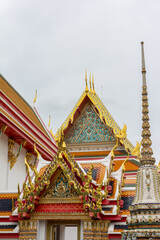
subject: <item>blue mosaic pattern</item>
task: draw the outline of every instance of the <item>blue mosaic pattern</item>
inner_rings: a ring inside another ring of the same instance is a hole
[[[134,199],[134,196],[129,196],[125,197],[120,198],[124,201],[123,210],[128,210],[130,205],[131,205]]]
[[[3,212],[8,211],[6,212],[11,211],[12,211],[12,199],[0,199],[0,212]],[[14,199],[14,203],[16,200],[18,199]]]
[[[128,226],[126,225],[115,225],[114,229],[121,229],[128,230]]]
[[[15,229],[13,228],[17,227],[17,225],[0,225],[0,229],[3,229],[1,230],[6,229]]]
[[[94,109],[92,108],[91,104],[88,104],[85,109],[85,110],[81,115],[78,120],[74,125],[71,131],[66,137],[65,139],[66,143],[73,143],[90,142],[94,142],[111,141],[115,141],[115,139],[114,137],[107,128],[104,124],[100,119],[98,115]]]
[[[92,172],[92,178],[95,182],[97,178],[98,169],[94,168]],[[86,173],[90,170],[88,168],[84,168],[84,170]]]

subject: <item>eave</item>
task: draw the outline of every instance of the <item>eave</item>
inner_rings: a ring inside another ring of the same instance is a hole
[[[57,151],[57,147],[52,138],[43,133],[24,113],[2,92],[0,92],[0,127],[5,124],[7,128],[5,132],[6,135],[14,140],[19,144],[21,144],[23,140],[27,141],[25,147],[30,152],[34,153],[33,147],[35,142],[37,146],[37,149],[41,154],[44,159],[48,160],[52,160],[53,157]]]

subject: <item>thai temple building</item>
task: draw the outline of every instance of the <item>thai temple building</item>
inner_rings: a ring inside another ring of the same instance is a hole
[[[41,240],[68,240],[72,239],[83,240],[93,240],[126,239],[160,239],[158,232],[160,197],[160,191],[159,187],[160,181],[158,171],[154,164],[155,161],[152,156],[151,144],[148,117],[148,104],[144,60],[143,61],[143,117],[142,148],[140,156],[140,144],[133,146],[127,137],[127,128],[126,124],[121,129],[111,115],[97,94],[94,85],[94,76],[89,75],[89,82],[85,73],[85,89],[73,109],[55,135],[43,122],[35,106],[31,107],[0,74],[0,153],[1,159],[0,178],[1,182],[0,189],[0,239]],[[153,230],[154,235],[150,233],[149,227]],[[139,227],[142,231],[136,231]]]

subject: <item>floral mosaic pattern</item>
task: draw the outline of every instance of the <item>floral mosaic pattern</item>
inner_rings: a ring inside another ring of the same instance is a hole
[[[48,191],[44,196],[46,198],[59,198],[74,197],[79,195],[75,192],[75,191],[73,187],[68,184],[68,180],[67,179],[64,175],[65,174],[61,173],[54,183],[50,188]]]
[[[91,142],[110,141],[114,141],[115,139],[114,137],[107,128],[101,120],[96,112],[92,107],[90,103],[88,103],[84,111],[81,115],[80,117],[73,127],[71,131],[66,137],[65,139],[66,143],[72,143]]]

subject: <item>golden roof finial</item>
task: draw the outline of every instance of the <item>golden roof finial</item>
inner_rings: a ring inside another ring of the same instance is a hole
[[[85,92],[87,93],[89,91],[87,81],[87,69],[85,69],[85,79],[86,85]]]
[[[93,93],[95,94],[94,81],[94,74],[92,74],[92,85]]]
[[[50,130],[50,132],[53,138],[55,137],[52,131],[52,127]]]
[[[91,78],[91,73],[90,71],[89,79],[90,91],[91,93],[92,91]]]
[[[141,42],[142,64],[142,82],[143,80],[142,87],[142,145],[140,161],[142,165],[150,164],[154,166],[155,160],[152,156],[153,154],[152,147],[151,149],[152,142],[150,138],[151,135],[150,130],[149,118],[148,99],[147,94],[148,96],[146,80],[146,75],[145,62],[144,53],[143,42]]]
[[[49,118],[48,127],[50,127],[51,118],[49,114]]]
[[[37,99],[37,90],[36,88],[35,97],[33,101],[33,103],[34,105]]]
[[[37,159],[39,160],[40,153],[38,151],[36,147],[36,143],[34,143],[34,151],[37,155]]]

